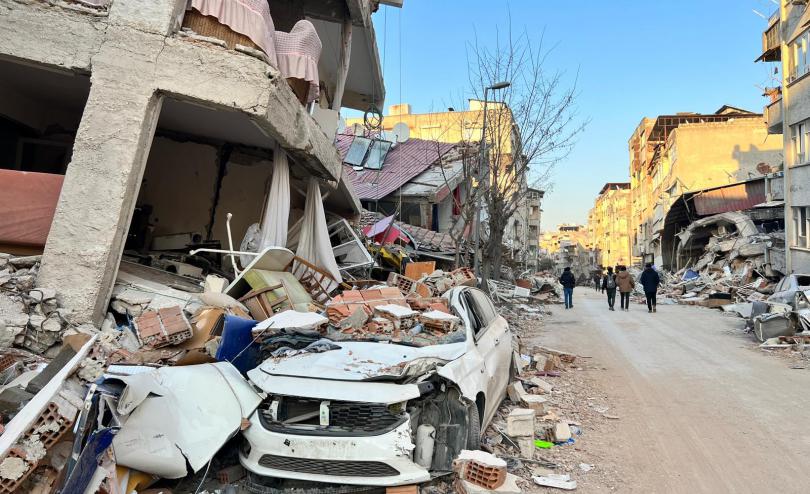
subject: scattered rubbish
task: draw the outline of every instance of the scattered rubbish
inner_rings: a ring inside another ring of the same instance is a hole
[[[576,480],[571,480],[570,475],[550,474],[549,475],[532,477],[535,483],[540,486],[557,488],[565,490],[575,490],[577,486]]]

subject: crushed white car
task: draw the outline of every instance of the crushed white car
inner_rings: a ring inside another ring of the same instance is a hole
[[[428,481],[432,472],[450,471],[452,460],[464,449],[479,449],[481,433],[495,413],[506,392],[512,357],[512,336],[507,323],[498,313],[484,292],[472,287],[457,287],[446,293],[451,309],[464,325],[465,340],[419,347],[385,342],[349,341],[334,342],[334,347],[318,353],[294,352],[288,356],[270,358],[248,373],[249,380],[267,396],[250,418],[251,424],[243,433],[244,441],[240,451],[240,461],[247,470],[259,476],[343,484],[391,486]]]

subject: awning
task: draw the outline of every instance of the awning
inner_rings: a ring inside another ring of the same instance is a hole
[[[701,216],[713,215],[726,212],[747,210],[767,201],[764,179],[756,181],[741,183],[697,193],[692,198],[697,214]]]
[[[767,50],[756,59],[755,58],[755,62],[772,62],[781,60],[781,48],[778,46]]]

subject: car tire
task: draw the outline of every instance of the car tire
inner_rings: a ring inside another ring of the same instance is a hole
[[[468,408],[468,424],[467,449],[474,450],[479,450],[481,443],[481,422],[478,408],[475,404],[471,404]]]

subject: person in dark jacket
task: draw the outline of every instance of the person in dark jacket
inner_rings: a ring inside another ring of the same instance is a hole
[[[648,307],[648,313],[656,312],[656,296],[658,287],[660,283],[660,277],[656,270],[653,268],[651,263],[647,263],[644,270],[640,276],[639,281],[643,286]]]
[[[563,272],[559,279],[560,284],[563,286],[565,309],[573,308],[573,291],[576,284],[576,281],[570,267],[566,267]]]
[[[607,299],[610,311],[615,311],[614,305],[615,305],[616,292],[617,288],[616,277],[613,271],[613,267],[608,267],[607,272],[604,276],[601,282],[601,286],[603,291],[607,293]]]

